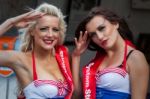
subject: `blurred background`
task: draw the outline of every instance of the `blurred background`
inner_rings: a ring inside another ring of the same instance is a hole
[[[74,33],[76,28],[78,24],[86,15],[91,8],[95,6],[101,6],[106,7],[111,9],[119,15],[126,19],[127,22],[129,26],[133,33],[133,37],[134,43],[145,55],[148,62],[150,65],[150,12],[150,0],[0,0],[0,23],[4,22],[7,19],[18,15],[27,12],[28,7],[29,8],[34,8],[38,6],[40,4],[44,2],[47,2],[56,6],[60,8],[66,17],[65,19],[68,25],[67,33],[66,34],[65,45],[68,46],[70,53],[74,47]],[[17,81],[15,75],[11,69],[7,68],[0,67],[0,99],[16,99],[17,89]],[[19,48],[19,40],[16,40],[16,37],[19,35],[20,31],[18,31],[14,28],[13,28],[0,38],[0,50],[4,50],[11,49],[18,50]],[[81,65],[83,66],[89,60],[93,57],[95,53],[88,50],[87,49],[87,54],[82,56]],[[149,87],[148,94],[150,93],[150,89]],[[7,47],[9,46],[13,46],[11,48]],[[8,39],[9,41],[5,40]]]

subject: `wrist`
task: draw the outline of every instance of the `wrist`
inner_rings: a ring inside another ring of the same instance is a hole
[[[11,18],[7,20],[10,25],[13,26],[15,25],[15,22],[13,18]]]
[[[77,57],[78,58],[79,56],[79,59],[81,55],[79,53],[73,52],[72,52],[71,56],[73,57]]]

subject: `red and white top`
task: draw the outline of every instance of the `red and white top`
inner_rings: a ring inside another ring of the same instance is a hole
[[[66,51],[65,47],[61,46],[61,48],[60,46],[56,52],[56,58],[58,62],[60,69],[65,78],[65,81],[57,80],[59,81],[49,80],[42,80],[38,79],[38,77],[36,71],[36,66],[35,62],[34,53],[32,54],[33,68],[33,82],[31,83],[23,89],[24,94],[27,99],[31,99],[32,98],[36,99],[55,98],[59,98],[72,99],[70,98],[72,93],[73,88],[72,77],[71,79],[72,75],[71,77],[70,72],[68,65],[69,65],[67,58],[66,60]]]

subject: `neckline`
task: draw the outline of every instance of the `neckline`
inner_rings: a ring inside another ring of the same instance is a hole
[[[35,80],[30,83],[27,86],[23,88],[23,91],[27,90],[29,86],[33,85],[34,84],[36,87],[43,84],[41,82],[44,82],[44,84],[50,84],[51,83],[51,85],[56,85],[57,88],[59,87],[57,85],[59,85],[61,88],[62,86],[66,86],[66,89],[68,89],[67,87],[68,87],[68,85],[66,81],[61,81],[61,80],[55,81],[55,80],[41,80],[41,79],[37,79],[37,80]],[[39,83],[40,82],[40,83]]]
[[[113,66],[115,65],[113,65],[109,67],[107,67],[101,70],[96,70],[98,71],[102,71],[108,68],[108,69],[111,68],[120,68],[126,71],[126,62],[127,58],[126,60],[127,52],[127,43],[128,42],[124,41],[125,45],[124,50],[123,60],[121,64],[115,67]],[[104,60],[103,59],[103,61],[104,61]]]
[[[36,70],[36,63],[35,58],[34,51],[32,51],[32,64],[33,70],[32,68],[33,74],[33,81],[38,80],[49,81],[46,79],[38,79],[38,76]],[[65,82],[65,78],[64,80],[60,79],[53,80],[49,79],[50,81],[54,81],[58,82],[62,81],[60,82]]]

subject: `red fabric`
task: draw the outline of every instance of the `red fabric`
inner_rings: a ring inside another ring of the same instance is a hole
[[[123,65],[122,63],[123,67],[122,67],[126,72],[126,62],[127,50],[127,43],[125,41],[125,49],[124,54]]]
[[[72,77],[70,67],[69,61],[68,56],[69,58],[67,50],[64,46],[58,46],[56,49],[56,56],[55,56],[58,63],[60,69],[66,80],[69,85],[69,89],[70,89],[67,95],[66,95],[65,99],[71,99],[71,98],[73,91],[74,88],[73,85]],[[36,69],[35,61],[34,52],[32,52],[32,56],[33,66],[33,80],[37,80],[37,76]],[[17,99],[25,99],[25,97],[22,97],[20,94]]]
[[[136,48],[136,47],[131,41],[127,40],[125,40],[126,44],[134,48]]]
[[[33,79],[34,81],[37,80],[37,75],[36,70],[35,59],[34,52],[32,52],[32,60],[33,72]]]
[[[96,57],[87,65],[83,68],[83,73],[82,71],[83,75],[83,85],[84,99],[96,99],[96,79],[95,75],[98,67],[99,67],[105,56],[105,53],[100,53],[100,52],[98,53],[97,51]],[[126,61],[127,49],[127,45],[128,45],[135,48],[135,47],[130,41],[126,40],[125,41],[125,47],[124,56],[123,67],[122,67],[125,71],[126,69]]]
[[[26,99],[25,96],[22,96],[20,95],[16,98],[19,99]]]
[[[83,68],[83,87],[84,95],[84,99],[96,99],[96,83],[95,74],[97,69],[100,65],[104,58],[104,54],[97,53],[95,58],[87,65]]]
[[[68,56],[69,58],[67,50],[64,46],[60,46],[56,48],[56,59],[58,62],[60,69],[64,76],[69,85],[70,91],[69,89],[69,93],[66,95],[65,99],[71,99],[74,87],[73,85],[72,76],[70,68],[70,66],[69,61]]]

